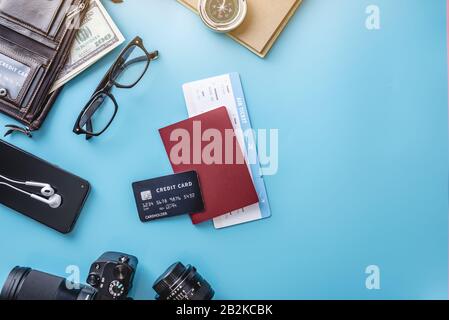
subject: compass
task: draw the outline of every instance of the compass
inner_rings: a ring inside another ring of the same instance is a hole
[[[241,25],[245,18],[247,13],[247,0],[199,0],[199,13],[204,23],[213,30],[219,32],[229,32]]]

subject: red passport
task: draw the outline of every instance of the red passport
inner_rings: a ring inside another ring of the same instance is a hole
[[[204,212],[191,214],[192,223],[198,224],[233,211],[259,202],[257,194],[245,160],[226,108],[222,107],[159,130],[162,139],[174,171],[176,173],[195,170],[199,177],[205,208]]]

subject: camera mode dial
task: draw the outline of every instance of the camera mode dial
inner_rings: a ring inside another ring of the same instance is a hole
[[[109,293],[115,298],[121,297],[124,293],[125,289],[124,285],[119,281],[117,280],[115,280],[111,282],[109,286]]]

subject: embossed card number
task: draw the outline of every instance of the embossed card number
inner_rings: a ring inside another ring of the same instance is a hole
[[[0,53],[0,89],[6,89],[8,97],[13,100],[17,99],[29,75],[31,68],[4,55]]]

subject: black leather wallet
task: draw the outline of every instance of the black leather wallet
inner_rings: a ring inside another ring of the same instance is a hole
[[[29,135],[33,131],[40,128],[52,106],[59,92],[49,93],[67,59],[75,37],[88,6],[88,0],[0,0],[0,112],[4,113],[22,123],[25,127],[12,126],[9,132],[20,131]]]

